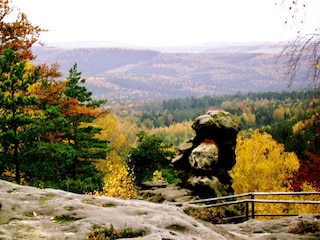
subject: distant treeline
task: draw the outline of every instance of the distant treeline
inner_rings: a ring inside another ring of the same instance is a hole
[[[263,92],[242,94],[240,93],[234,95],[214,96],[194,97],[171,99],[155,103],[147,103],[137,108],[135,112],[137,119],[139,125],[143,125],[149,128],[166,126],[170,126],[171,124],[191,120],[211,109],[222,109],[240,117],[242,122],[242,129],[255,128],[274,124],[279,121],[287,120],[295,118],[297,120],[303,117],[308,106],[314,96],[314,91],[310,90],[304,91]]]

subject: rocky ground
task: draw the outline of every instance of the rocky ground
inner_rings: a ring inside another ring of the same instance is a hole
[[[34,240],[43,239],[56,240],[65,239],[71,240],[92,239],[109,239],[103,236],[114,236],[110,239],[128,238],[133,239],[168,240],[196,240],[231,239],[235,240],[248,239],[320,239],[320,234],[296,234],[288,233],[289,229],[296,225],[303,220],[320,224],[319,216],[303,216],[278,220],[266,221],[251,220],[238,224],[213,225],[209,223],[198,221],[187,215],[178,207],[174,206],[173,202],[178,199],[187,200],[188,191],[182,191],[165,186],[161,188],[167,192],[157,190],[160,197],[152,191],[152,187],[142,193],[141,198],[143,194],[154,199],[161,199],[161,204],[143,200],[123,200],[107,197],[98,197],[75,194],[59,190],[47,189],[39,189],[15,184],[0,180],[0,240],[19,239],[29,239]]]

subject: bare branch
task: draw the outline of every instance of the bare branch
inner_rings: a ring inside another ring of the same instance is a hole
[[[282,51],[278,60],[280,64],[284,64],[285,68],[284,78],[288,81],[288,85],[290,88],[294,81],[299,80],[306,82],[317,91],[319,90],[320,78],[320,33],[313,33],[311,34],[306,34],[297,36],[295,40],[288,42]]]

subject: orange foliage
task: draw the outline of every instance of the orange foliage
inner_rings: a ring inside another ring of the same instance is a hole
[[[45,106],[48,104],[53,105],[59,105],[61,102],[62,95],[66,85],[66,84],[65,80],[64,82],[52,81],[49,85],[49,83],[44,85],[44,84],[40,86],[40,85],[35,86],[33,90],[32,91],[33,94],[37,95],[39,101]]]
[[[101,110],[101,109],[85,105],[80,105],[78,99],[71,99],[64,96],[64,92],[66,87],[67,81],[55,81],[53,80],[49,82],[51,83],[47,83],[40,85],[34,87],[31,93],[37,95],[38,99],[41,103],[44,109],[46,105],[60,105],[60,111],[65,117],[82,116],[95,117],[108,112],[105,110]]]
[[[61,72],[59,70],[59,64],[57,63],[53,63],[49,68],[49,66],[45,64],[41,65],[40,72],[41,76],[45,79],[49,81],[52,81],[53,79],[61,76]]]
[[[12,7],[9,0],[2,0],[0,3],[0,27],[1,31],[0,40],[1,43],[0,48],[0,54],[2,54],[5,49],[13,49],[17,54],[20,60],[31,60],[35,59],[31,49],[32,45],[37,42],[41,33],[47,31],[36,25],[32,25],[28,19],[26,14],[23,13],[16,8]],[[5,22],[4,19],[16,19],[11,22]]]

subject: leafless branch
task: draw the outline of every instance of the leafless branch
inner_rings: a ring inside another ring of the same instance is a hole
[[[289,88],[297,78],[297,77],[302,78],[303,81],[306,82],[315,89],[316,93],[319,89],[320,79],[320,33],[313,33],[311,34],[299,35],[295,40],[288,42],[282,51],[278,60],[281,65],[283,64],[285,68],[284,77],[288,82]]]

